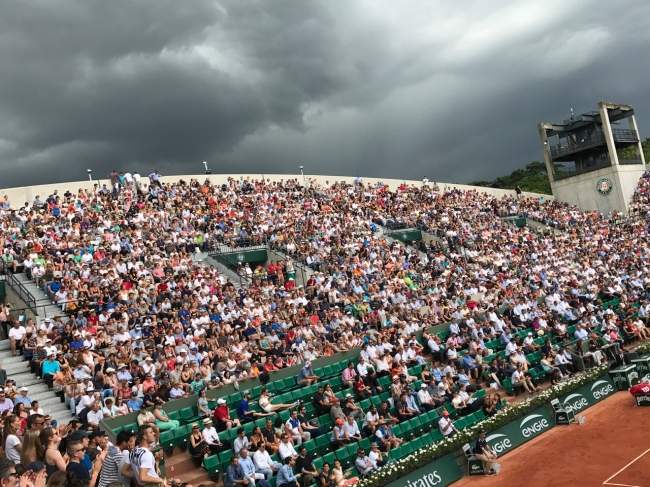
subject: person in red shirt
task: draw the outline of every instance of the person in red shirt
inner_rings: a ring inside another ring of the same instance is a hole
[[[233,426],[240,427],[241,425],[239,419],[231,419],[229,409],[224,399],[220,398],[217,402],[217,406],[213,412],[213,416],[216,427],[218,431],[223,431],[223,430],[232,428]]]

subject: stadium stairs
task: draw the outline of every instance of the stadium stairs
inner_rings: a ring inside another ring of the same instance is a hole
[[[69,421],[72,417],[69,410],[53,390],[49,390],[47,384],[35,374],[31,372],[29,364],[22,356],[12,356],[9,340],[1,340],[0,345],[0,362],[7,375],[8,379],[13,379],[16,383],[17,388],[24,387],[29,388],[28,397],[39,402],[40,407],[48,414],[59,423]],[[35,299],[37,303],[44,303],[34,310],[36,315],[35,319],[40,322],[47,317],[51,318],[64,315],[63,311],[57,306],[53,304],[44,291],[24,273],[18,273],[13,275]]]
[[[202,262],[212,267],[216,268],[219,272],[223,276],[234,285],[236,289],[248,286],[248,280],[240,276],[233,270],[210,256],[206,253],[195,254],[193,259],[198,262]]]

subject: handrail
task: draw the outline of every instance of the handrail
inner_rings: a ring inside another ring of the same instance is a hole
[[[5,281],[34,314],[37,314],[36,299],[23,284],[15,276],[13,272],[6,264],[4,260],[0,259],[0,271],[5,277]]]

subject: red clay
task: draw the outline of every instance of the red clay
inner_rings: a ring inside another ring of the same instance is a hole
[[[455,486],[487,487],[491,486],[508,487],[560,487],[571,486],[650,487],[650,408],[634,406],[632,397],[626,392],[620,392],[581,413],[587,419],[584,425],[558,426],[500,458],[501,473],[495,476],[465,477],[452,485]]]

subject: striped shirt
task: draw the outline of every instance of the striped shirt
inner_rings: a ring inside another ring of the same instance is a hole
[[[97,485],[97,487],[106,487],[113,483],[120,483],[128,487],[129,484],[124,484],[123,478],[120,474],[120,470],[124,462],[124,459],[121,450],[113,445],[109,445],[107,454],[104,460]]]

